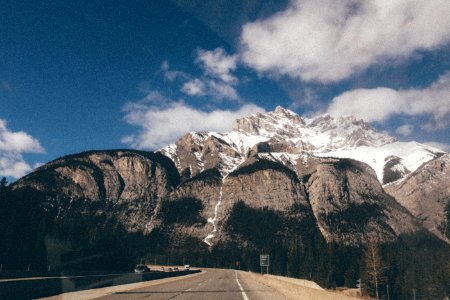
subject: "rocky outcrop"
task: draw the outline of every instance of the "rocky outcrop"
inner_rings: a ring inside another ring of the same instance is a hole
[[[424,227],[428,229],[437,236],[445,241],[450,242],[449,230],[448,229],[450,222],[449,218],[450,204],[450,190],[449,186],[450,178],[450,154],[445,154],[425,164],[407,177],[405,180],[391,184],[385,187],[386,191],[394,197],[415,216],[422,221]]]
[[[328,158],[322,159],[311,157],[299,166],[299,171],[305,183],[311,206],[321,231],[327,240],[350,245],[357,245],[363,243],[369,236],[374,236],[383,241],[391,241],[401,234],[412,233],[420,229],[414,218],[392,198],[384,192],[373,171],[369,166],[353,160]]]
[[[291,207],[295,205],[299,205],[309,209],[309,203],[307,202],[303,187],[293,171],[281,164],[261,159],[251,159],[248,163],[229,174],[224,183],[224,198],[228,208],[240,199],[248,206],[254,208],[259,208],[268,207],[275,211],[282,212],[288,212]]]

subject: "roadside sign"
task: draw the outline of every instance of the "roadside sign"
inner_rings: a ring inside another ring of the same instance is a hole
[[[269,267],[270,263],[270,256],[266,254],[261,254],[260,257],[260,266],[263,267]]]

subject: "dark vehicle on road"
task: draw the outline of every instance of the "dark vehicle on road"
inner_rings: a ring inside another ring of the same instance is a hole
[[[149,272],[150,270],[151,269],[147,266],[142,264],[138,264],[134,269],[134,272],[139,273]]]

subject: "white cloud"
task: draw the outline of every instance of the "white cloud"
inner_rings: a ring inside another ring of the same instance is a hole
[[[135,148],[153,150],[167,145],[174,142],[184,134],[191,131],[210,131],[225,132],[231,130],[233,120],[258,111],[264,111],[263,109],[253,104],[248,104],[244,105],[239,109],[234,111],[217,109],[207,112],[196,109],[180,101],[172,103],[166,107],[161,108],[152,106],[151,105],[145,108],[129,106],[126,111],[125,120],[130,124],[140,128],[137,134],[124,137],[122,142],[130,145]]]
[[[240,99],[238,93],[234,87],[226,83],[212,80],[208,80],[209,95],[211,96],[220,99],[225,99],[234,100],[236,101]]]
[[[32,170],[32,168],[29,164],[25,162],[22,156],[23,153],[44,153],[44,150],[37,139],[22,131],[14,132],[8,129],[6,121],[0,119],[0,176],[5,176],[17,178],[23,176]]]
[[[197,55],[196,62],[200,64],[204,69],[207,75],[220,79],[222,81],[230,83],[232,82],[236,82],[237,78],[230,73],[236,69],[238,57],[237,55],[228,55],[223,48],[217,48],[212,51],[207,51],[200,49]]]
[[[18,178],[23,176],[30,172],[32,169],[29,164],[24,161],[21,155],[8,155],[2,154],[0,157],[0,176]]]
[[[22,131],[14,132],[10,131],[7,127],[7,122],[0,119],[0,151],[20,153],[23,152],[28,152],[41,153],[44,151],[42,147],[36,139],[26,133]]]
[[[406,124],[401,126],[396,129],[396,133],[404,136],[408,136],[412,134],[414,127],[415,126],[408,124]]]
[[[397,114],[402,114],[412,116],[431,116],[429,123],[424,126],[424,129],[440,129],[445,128],[449,125],[450,115],[450,71],[444,74],[435,82],[428,87],[421,89],[416,89],[394,90],[389,88],[359,89],[348,91],[334,98],[328,108],[328,112],[333,115],[340,116],[351,115],[369,122],[376,121],[382,122]]]
[[[450,0],[428,0],[424,1],[410,0],[344,0],[340,1],[326,0],[297,0],[292,2],[287,9],[267,19],[244,24],[241,36],[241,59],[249,66],[259,71],[279,75],[287,75],[309,81],[331,82],[341,80],[378,62],[407,57],[419,50],[431,50],[450,42]]]
[[[239,101],[240,97],[237,91],[233,85],[222,81],[203,77],[202,79],[197,78],[184,83],[181,89],[182,92],[190,96],[207,96],[214,100],[222,101],[224,100],[235,101]]]
[[[221,48],[216,48],[215,50],[209,51],[201,49],[197,51],[197,55],[195,62],[202,67],[203,73],[198,79],[192,75],[178,70],[174,70],[170,68],[168,61],[164,61],[161,65],[160,70],[163,74],[164,78],[176,84],[182,83],[180,89],[185,95],[200,97],[208,97],[212,100],[223,101],[239,101],[241,99],[235,87],[239,84],[238,79],[230,73],[235,70],[237,66],[237,55],[229,55]],[[150,94],[152,90],[145,81],[140,87],[140,90]]]
[[[185,93],[192,96],[195,95],[205,95],[205,83],[199,79],[194,79],[183,84],[181,91]]]
[[[181,89],[182,92],[190,96],[207,96],[214,100],[224,101],[223,100],[239,101],[240,97],[235,87],[239,82],[237,78],[230,73],[235,70],[237,66],[237,55],[229,55],[221,48],[217,48],[212,51],[207,51],[202,49],[198,50],[195,62],[201,66],[203,70],[203,74],[200,78],[196,78],[185,82]]]

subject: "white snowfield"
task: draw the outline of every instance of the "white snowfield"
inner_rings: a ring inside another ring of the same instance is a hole
[[[409,171],[413,172],[424,163],[436,157],[436,153],[444,152],[435,148],[415,142],[397,142],[386,144],[379,147],[373,147],[363,146],[352,149],[338,149],[328,152],[314,152],[314,155],[324,157],[349,158],[364,162],[373,168],[377,175],[378,180],[381,182],[384,174],[383,170],[387,158],[391,156],[395,156],[400,158],[402,163]]]
[[[401,142],[385,133],[379,132],[368,124],[353,117],[346,117],[334,118],[327,114],[309,119],[303,119],[296,113],[278,106],[273,112],[253,114],[235,121],[232,131],[225,133],[210,132],[204,133],[189,132],[195,144],[202,146],[208,138],[215,138],[221,140],[229,147],[240,155],[232,157],[224,153],[220,153],[220,159],[219,170],[224,177],[246,160],[250,150],[260,143],[282,143],[286,146],[284,151],[258,154],[264,158],[279,161],[289,166],[294,166],[300,158],[307,159],[307,155],[322,157],[349,158],[364,162],[373,168],[379,181],[383,183],[383,178],[386,162],[393,157],[400,162],[390,169],[402,172],[406,175],[407,171],[413,172],[424,163],[436,157],[440,153],[445,153],[445,151],[423,144],[415,142]],[[182,167],[177,152],[177,145],[173,144],[159,150],[164,154],[172,159],[181,172]],[[203,152],[194,153],[198,161],[198,165],[203,171]]]

